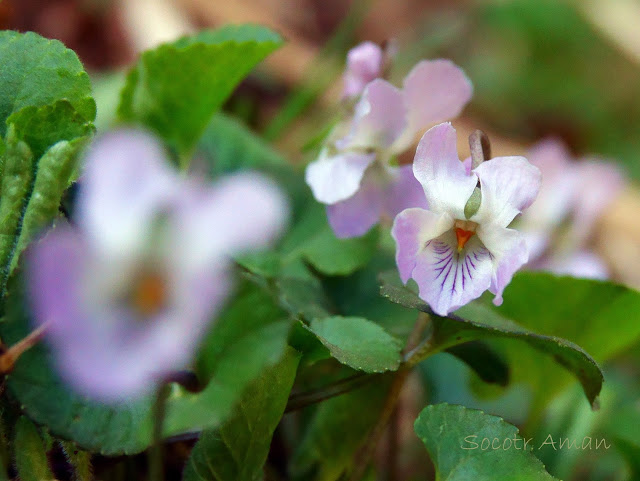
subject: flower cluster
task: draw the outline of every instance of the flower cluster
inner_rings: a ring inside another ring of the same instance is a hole
[[[599,217],[604,213],[623,187],[623,176],[614,164],[593,158],[574,160],[563,143],[555,139],[546,139],[537,144],[529,151],[528,159],[542,171],[544,181],[537,199],[517,223],[517,227],[525,235],[530,251],[529,268],[582,277],[605,279],[609,277],[608,268],[602,259],[587,246]]]
[[[345,80],[345,95],[352,96],[362,88],[362,94],[356,105],[352,118],[337,125],[331,134],[318,159],[307,167],[306,180],[317,200],[326,205],[329,223],[338,237],[356,237],[364,234],[382,218],[392,219],[402,210],[409,207],[426,207],[420,185],[413,176],[411,166],[394,166],[396,156],[409,148],[417,134],[434,124],[457,116],[472,96],[472,85],[460,68],[447,60],[420,61],[404,79],[402,90],[380,78],[370,79],[381,72],[382,52],[368,43],[351,50]]]
[[[269,181],[255,174],[239,174],[222,180],[211,186],[192,178],[184,178],[172,170],[161,145],[147,133],[123,129],[102,137],[92,145],[86,158],[77,207],[77,226],[59,225],[31,249],[30,256],[30,278],[32,305],[37,321],[47,323],[48,337],[61,372],[80,392],[104,401],[113,401],[146,393],[171,372],[186,366],[206,329],[230,291],[230,256],[237,252],[264,245],[280,231],[286,216],[286,204],[282,195]]]

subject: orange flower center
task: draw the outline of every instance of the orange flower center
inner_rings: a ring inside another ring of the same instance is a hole
[[[454,224],[454,230],[456,235],[458,247],[458,251],[460,253],[470,239],[475,233],[478,226],[478,224],[472,221],[466,220],[456,220]]]
[[[458,252],[461,252],[464,247],[469,240],[475,233],[474,231],[465,230],[461,228],[455,228],[456,235],[458,247]]]
[[[135,284],[131,296],[131,303],[135,310],[141,315],[145,317],[149,317],[155,315],[165,306],[168,296],[166,282],[164,277],[156,273],[147,273],[139,278]]]

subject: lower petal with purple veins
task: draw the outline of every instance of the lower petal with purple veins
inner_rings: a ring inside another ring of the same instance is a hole
[[[436,314],[444,316],[460,307],[477,298],[490,287],[493,268],[492,256],[477,236],[473,236],[466,244],[463,249],[459,250],[457,240],[453,231],[448,231],[442,235],[428,242],[417,257],[416,263],[412,276],[419,286],[419,296],[428,303]]]

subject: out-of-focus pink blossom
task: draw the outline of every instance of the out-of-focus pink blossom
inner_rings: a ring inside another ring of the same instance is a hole
[[[85,395],[109,402],[141,395],[154,388],[168,373],[186,367],[202,337],[230,290],[230,256],[234,253],[264,245],[282,229],[287,210],[285,199],[271,182],[256,174],[240,174],[225,178],[212,185],[181,176],[171,168],[161,145],[148,134],[132,130],[122,130],[102,137],[93,144],[87,156],[78,202],[77,227],[61,224],[30,249],[29,275],[32,306],[37,322],[48,323],[48,338],[62,376]]]
[[[517,226],[525,235],[530,249],[530,268],[589,278],[608,278],[608,270],[604,261],[588,249],[588,242],[599,218],[620,192],[624,184],[623,175],[613,163],[593,158],[577,160],[572,157],[563,143],[556,139],[546,139],[531,147],[528,159],[542,171],[543,183],[537,201],[518,219]]]
[[[367,84],[377,78],[381,77],[384,61],[384,53],[381,47],[374,43],[366,41],[360,44],[350,50],[347,55],[347,63],[343,78],[343,98],[354,98],[359,96],[363,91]]]

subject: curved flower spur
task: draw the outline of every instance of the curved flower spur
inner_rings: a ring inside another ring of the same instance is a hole
[[[458,157],[456,145],[456,133],[449,122],[434,127],[424,134],[419,144],[413,166],[415,177],[422,185],[430,209],[412,208],[402,211],[395,219],[392,231],[397,246],[396,261],[402,281],[406,283],[411,277],[418,283],[420,297],[439,315],[445,315],[477,298],[487,289],[495,294],[494,303],[498,305],[502,302],[502,292],[516,271],[528,261],[528,250],[523,234],[507,227],[515,217],[534,201],[541,184],[541,172],[523,157],[497,157],[484,162],[475,155],[463,163]]]
[[[122,130],[104,136],[94,143],[88,153],[78,201],[77,228],[67,225],[58,226],[30,250],[29,273],[31,301],[36,320],[41,323],[47,322],[47,335],[62,376],[85,395],[109,402],[137,396],[150,391],[168,375],[188,364],[203,335],[231,288],[230,270],[232,254],[264,245],[281,231],[287,211],[284,197],[270,181],[256,174],[240,174],[225,178],[210,186],[191,178],[186,178],[173,171],[159,142],[148,134],[132,130]]]
[[[305,175],[306,181],[318,201],[327,205],[328,220],[337,237],[345,238],[363,235],[382,218],[392,219],[402,210],[409,207],[426,207],[421,187],[414,177],[410,166],[393,166],[394,158],[409,148],[418,132],[435,123],[456,117],[471,98],[472,85],[462,70],[448,60],[420,61],[404,79],[402,91],[380,77],[367,84],[350,120],[337,125],[317,160],[308,165]],[[369,64],[379,60],[375,51],[369,51]]]

